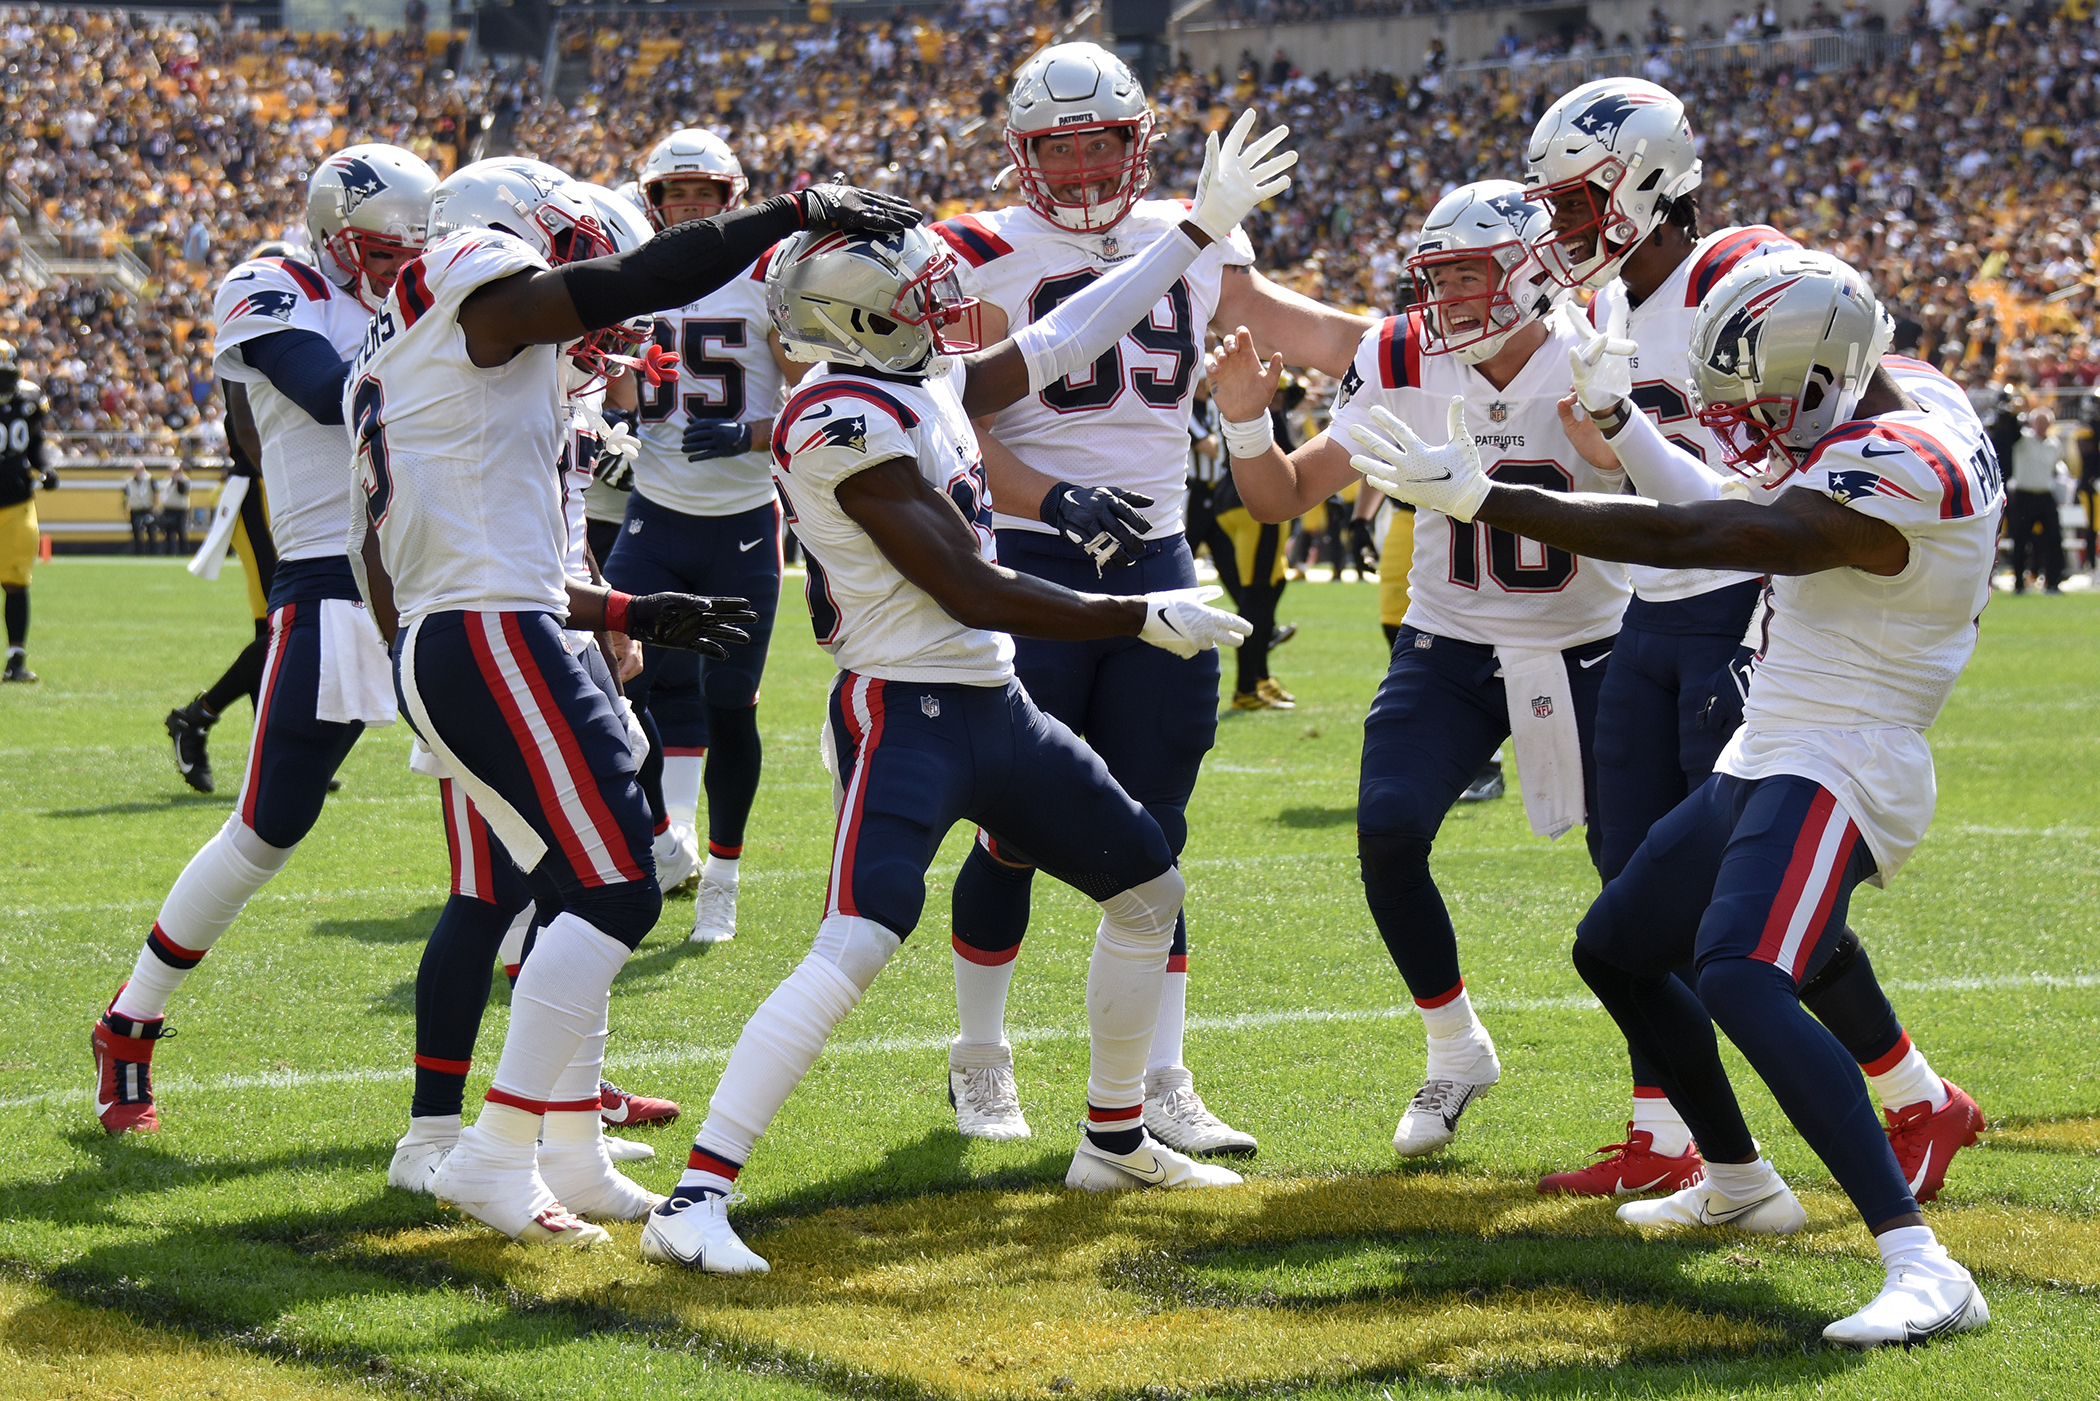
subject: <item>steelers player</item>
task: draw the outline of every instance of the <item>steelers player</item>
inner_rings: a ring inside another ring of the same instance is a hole
[[[0,339],[0,590],[4,590],[7,658],[0,682],[35,682],[39,677],[26,667],[25,652],[29,618],[29,588],[40,536],[33,492],[58,488],[58,473],[45,463],[44,425],[49,406],[39,385],[22,379],[18,351],[12,343]]]

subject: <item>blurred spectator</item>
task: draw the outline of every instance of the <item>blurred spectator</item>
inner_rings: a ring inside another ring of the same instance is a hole
[[[2041,578],[2046,594],[2059,594],[2064,569],[2059,506],[2069,501],[2074,481],[2066,466],[2064,446],[2054,432],[2053,414],[2040,408],[2028,416],[2026,428],[2013,446],[2008,486],[2007,530],[2011,541],[2011,563],[2014,593],[2025,593],[2030,573]]]
[[[155,530],[156,485],[143,464],[135,464],[124,485],[123,496],[132,534],[132,554],[137,555],[152,554]]]
[[[169,478],[162,485],[159,496],[161,530],[164,554],[188,554],[188,533],[191,509],[191,485],[187,474],[180,464],[171,469]]]

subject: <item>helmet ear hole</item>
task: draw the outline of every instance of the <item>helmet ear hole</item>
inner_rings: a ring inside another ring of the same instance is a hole
[[[870,313],[868,317],[868,326],[875,334],[887,336],[893,334],[897,329],[897,323],[885,316]]]
[[[1826,384],[1832,378],[1827,368],[1821,365],[1817,365],[1812,368],[1810,376],[1804,387],[1801,398],[1801,411],[1806,414],[1813,414],[1821,404],[1826,396]]]

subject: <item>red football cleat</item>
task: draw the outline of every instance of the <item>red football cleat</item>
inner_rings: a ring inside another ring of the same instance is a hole
[[[1697,1184],[1704,1178],[1703,1161],[1694,1142],[1681,1156],[1666,1156],[1653,1152],[1653,1133],[1635,1129],[1629,1120],[1627,1142],[1602,1146],[1596,1153],[1606,1155],[1602,1161],[1574,1170],[1546,1175],[1537,1184],[1540,1193],[1607,1197],[1637,1194],[1650,1191],[1676,1192]]]
[[[1913,1197],[1922,1204],[1936,1199],[1944,1183],[1948,1167],[1958,1149],[1977,1143],[1979,1134],[1988,1124],[1972,1098],[1953,1082],[1942,1079],[1949,1102],[1935,1113],[1926,1100],[1895,1110],[1884,1110],[1890,1142]]]
[[[135,1023],[119,1017],[118,1021],[133,1028],[132,1034],[121,1033],[111,1026],[112,1012],[107,1012],[92,1025],[91,1046],[97,1069],[96,1111],[103,1126],[108,1133],[155,1132],[160,1127],[150,1084],[150,1063],[155,1042],[170,1035],[161,1019]]]
[[[681,1110],[677,1103],[664,1099],[629,1094],[609,1081],[601,1080],[601,1114],[605,1125],[623,1127],[647,1127],[668,1124],[679,1117]]]

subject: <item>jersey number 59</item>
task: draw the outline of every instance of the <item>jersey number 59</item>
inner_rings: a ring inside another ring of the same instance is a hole
[[[1129,385],[1146,404],[1164,408],[1177,408],[1187,396],[1199,360],[1189,292],[1184,281],[1177,281],[1163,298],[1169,309],[1169,325],[1159,326],[1148,315],[1126,334],[1147,352],[1172,359],[1172,367],[1164,373],[1144,364],[1130,370]],[[1120,343],[1095,360],[1091,366],[1043,388],[1039,397],[1046,406],[1061,414],[1104,409],[1116,402],[1127,387]],[[1044,280],[1030,297],[1029,320],[1039,320],[1100,277],[1094,270],[1084,270]]]

